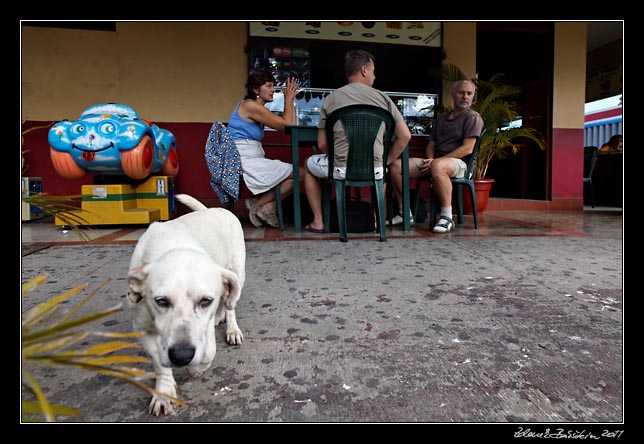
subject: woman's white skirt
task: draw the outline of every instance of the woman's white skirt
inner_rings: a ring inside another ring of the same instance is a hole
[[[251,192],[255,195],[265,192],[271,189],[291,175],[293,169],[292,164],[276,159],[269,159],[265,157],[265,153],[260,141],[244,139],[234,141],[240,155],[244,182]]]

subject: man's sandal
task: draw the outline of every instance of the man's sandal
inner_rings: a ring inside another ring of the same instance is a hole
[[[453,230],[455,225],[453,220],[447,216],[441,215],[437,224],[433,228],[433,232],[438,233],[447,233]]]

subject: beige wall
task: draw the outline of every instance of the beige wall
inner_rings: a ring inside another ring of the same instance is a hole
[[[443,25],[443,49],[446,57],[445,62],[457,65],[467,75],[471,78],[474,78],[476,74],[476,41],[477,27],[476,22],[445,22]],[[453,107],[450,90],[450,85],[444,85],[442,95],[444,99],[444,104]]]
[[[22,83],[22,120],[57,120],[77,118],[87,106],[107,102],[122,103],[133,107],[141,117],[157,122],[211,122],[216,119],[227,121],[235,103],[243,97],[247,70],[247,59],[244,49],[247,39],[247,22],[117,22],[116,32],[47,28],[23,26],[21,43]]]
[[[553,84],[553,104],[552,109],[553,117],[552,128],[583,128],[584,124],[585,83],[586,73],[586,36],[587,22],[557,22],[555,26],[554,43]]]
[[[75,118],[87,107],[104,101],[129,104],[144,118],[159,122],[211,122],[216,119],[226,121],[235,103],[243,97],[247,62],[245,49],[247,30],[247,22],[117,22],[116,32],[33,27],[23,26],[22,31],[22,116],[24,120],[58,120]],[[583,128],[583,107],[585,91],[586,51],[586,22],[560,22],[555,25],[553,128]],[[446,61],[457,64],[469,75],[474,76],[476,72],[476,22],[444,22],[443,38]],[[449,97],[449,91],[443,91],[443,97]]]
[[[21,89],[22,120],[54,120],[76,117],[88,106],[105,101],[114,101],[118,75],[118,66],[116,62],[117,47],[116,32],[87,31],[31,27],[23,27],[21,35],[21,69],[22,91]]]

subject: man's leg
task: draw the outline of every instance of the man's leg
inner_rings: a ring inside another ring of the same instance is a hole
[[[304,185],[307,198],[314,217],[312,222],[308,226],[309,229],[320,230],[324,230],[324,225],[322,205],[322,186],[320,179],[328,176],[328,161],[325,155],[313,155],[305,162],[304,171]]]
[[[439,218],[438,225],[434,226],[434,232],[450,232],[454,225],[452,218],[452,209],[451,205],[452,199],[452,187],[451,176],[456,172],[456,166],[451,158],[443,157],[434,160],[431,164],[432,181],[435,195],[441,207],[441,211]],[[445,219],[442,222],[440,219]]]
[[[391,182],[395,198],[398,203],[398,207],[400,210],[400,215],[402,215],[403,202],[402,191],[403,185],[401,159],[400,157],[389,165]],[[421,173],[415,158],[409,158],[409,177],[414,179],[420,177]]]

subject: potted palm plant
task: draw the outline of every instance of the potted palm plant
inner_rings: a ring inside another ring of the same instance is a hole
[[[525,145],[527,141],[533,141],[543,151],[546,147],[545,138],[542,133],[532,128],[523,127],[518,123],[519,119],[518,108],[515,100],[521,93],[521,88],[507,83],[503,73],[493,75],[489,80],[472,79],[477,87],[476,96],[471,108],[475,110],[482,116],[487,129],[481,141],[474,173],[475,189],[477,200],[477,213],[483,212],[487,204],[491,187],[494,180],[486,177],[489,165],[494,158],[503,159],[511,155],[516,155]],[[444,80],[450,82],[468,78],[459,67],[453,64],[444,64],[441,68],[441,75]],[[434,110],[434,115],[451,111],[448,107],[438,105]],[[425,120],[425,124],[431,126],[435,118]],[[469,196],[464,196],[464,205],[470,202]],[[465,186],[465,193],[470,192]],[[466,214],[469,209],[465,208]]]

